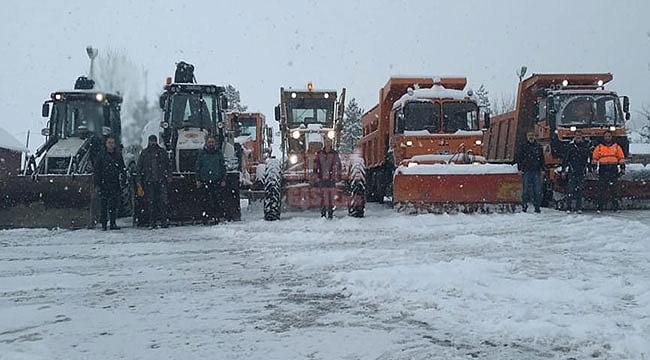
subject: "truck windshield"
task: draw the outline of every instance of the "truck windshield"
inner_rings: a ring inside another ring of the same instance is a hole
[[[175,128],[188,127],[196,127],[204,129],[213,130],[213,124],[216,124],[215,108],[216,100],[216,95],[210,94],[177,93],[172,95],[171,104],[171,126]]]
[[[414,131],[427,130],[431,133],[439,132],[440,128],[440,104],[430,102],[410,102],[404,107],[403,112],[402,126],[398,126],[400,130],[409,131]]]
[[[559,95],[559,106],[560,108],[558,120],[558,126],[575,126],[579,127],[600,126],[620,125],[623,119],[619,101],[617,97],[612,95]]]
[[[478,115],[478,108],[477,104],[468,102],[445,102],[443,105],[443,118],[444,132],[449,133],[453,133],[460,130],[471,131],[479,130]]]
[[[253,142],[256,140],[256,134],[257,122],[255,118],[251,117],[239,117],[236,124],[233,125],[236,130],[236,136],[249,136]]]
[[[333,122],[334,103],[333,99],[298,98],[294,99],[290,99],[288,103],[288,123],[311,124],[322,124],[329,127]]]
[[[89,132],[101,135],[103,126],[110,126],[109,111],[105,112],[103,104],[91,99],[87,100],[79,100],[59,102],[55,103],[52,115],[52,124],[54,132],[59,138],[78,137]]]

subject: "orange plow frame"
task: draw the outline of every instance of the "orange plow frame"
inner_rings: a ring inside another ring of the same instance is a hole
[[[448,212],[461,212],[468,213],[479,212],[483,213],[498,212],[514,212],[521,203],[521,177],[519,173],[512,171],[493,173],[488,172],[466,173],[426,173],[410,172],[408,168],[399,167],[395,173],[393,185],[393,202],[398,210],[413,210],[439,213]],[[435,165],[439,166],[461,166],[466,167],[473,166],[478,170],[488,165]]]

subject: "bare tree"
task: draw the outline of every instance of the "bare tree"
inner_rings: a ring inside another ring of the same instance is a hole
[[[122,112],[123,133],[124,139],[125,144],[138,143],[142,129],[149,117],[158,116],[155,111],[155,107],[149,105],[145,97],[142,93],[145,81],[145,71],[133,62],[124,52],[110,48],[103,51],[100,49],[96,60],[96,68],[93,76],[96,83],[96,88],[103,91],[119,94],[123,97]]]
[[[515,109],[516,101],[514,94],[506,95],[502,93],[499,97],[492,99],[491,104],[491,112],[493,116],[505,113],[511,111]]]

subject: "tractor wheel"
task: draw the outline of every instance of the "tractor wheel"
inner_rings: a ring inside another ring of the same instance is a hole
[[[348,212],[349,216],[359,218],[364,216],[365,208],[365,200],[364,196],[366,191],[365,168],[363,158],[356,158],[351,167],[349,179],[350,183],[350,195],[348,207]]]
[[[281,208],[281,186],[282,181],[281,174],[282,172],[280,162],[276,159],[271,159],[267,161],[263,180],[264,184],[264,219],[268,221],[280,220]]]

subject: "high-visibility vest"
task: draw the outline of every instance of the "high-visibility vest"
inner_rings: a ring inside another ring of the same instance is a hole
[[[613,143],[609,145],[603,144],[599,144],[594,150],[592,156],[592,164],[625,164],[624,154],[621,148],[617,143],[613,142]]]

